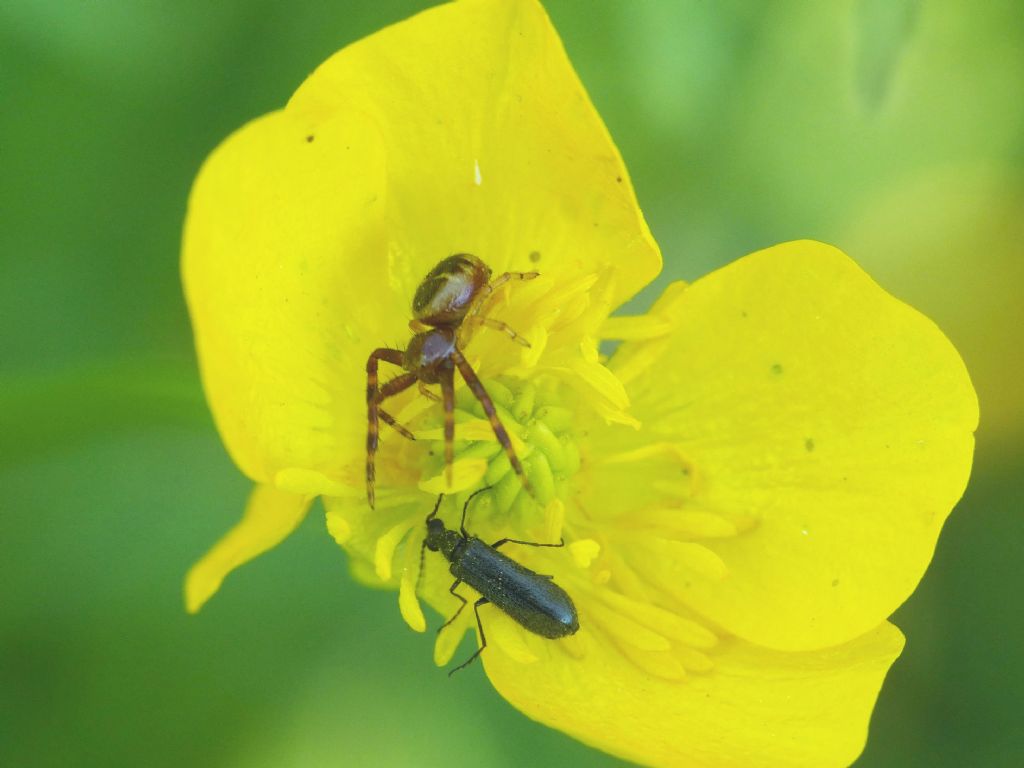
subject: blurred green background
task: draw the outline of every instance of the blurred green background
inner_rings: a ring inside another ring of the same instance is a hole
[[[428,5],[424,2],[222,1],[9,0],[0,6],[0,721],[0,766],[546,766],[622,764],[525,719],[492,692],[478,667],[449,681],[431,662],[432,640],[406,630],[393,595],[359,587],[315,513],[294,537],[235,576],[198,618],[184,615],[180,594],[183,572],[239,516],[250,484],[231,465],[215,433],[200,390],[178,276],[179,235],[189,184],[206,153],[242,122],[281,105],[309,71],[341,46]],[[630,308],[642,310],[668,279],[693,279],[754,249],[801,236],[842,246],[886,288],[935,319],[963,353],[981,398],[982,424],[971,487],[947,526],[924,583],[895,619],[910,641],[885,684],[861,766],[1018,766],[1024,763],[1021,579],[1024,332],[1024,16],[1019,2],[587,2],[551,0],[546,5],[630,168],[643,209],[666,257],[663,277]]]

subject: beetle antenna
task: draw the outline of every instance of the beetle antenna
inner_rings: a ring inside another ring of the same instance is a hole
[[[420,564],[417,578],[415,591],[417,594],[420,592],[424,570],[425,556],[425,552],[427,545],[427,540],[425,536],[421,543]]]
[[[440,505],[444,497],[444,493],[441,493],[438,497],[437,501],[433,510],[426,519],[428,522],[436,517]]]
[[[427,536],[424,537],[421,543],[420,562],[416,585],[416,592],[419,593],[423,577],[425,558],[425,553],[427,546]],[[432,511],[426,519],[427,523],[436,517],[438,511],[441,503],[444,497],[444,493],[438,495],[438,498]]]
[[[460,530],[462,535],[467,538],[469,537],[465,527],[465,522],[469,505],[473,498],[485,491],[490,490],[492,486],[484,486],[471,494],[467,499],[464,505],[463,510],[462,519],[460,525]]]

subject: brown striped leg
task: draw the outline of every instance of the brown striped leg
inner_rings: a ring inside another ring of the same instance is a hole
[[[415,436],[408,429],[398,422],[395,418],[385,411],[378,409],[378,415],[380,420],[386,423],[401,435],[407,439],[415,441]]]
[[[366,363],[367,381],[366,397],[367,401],[368,422],[366,448],[367,448],[366,471],[367,496],[370,507],[374,509],[375,501],[374,485],[375,481],[375,454],[377,449],[379,437],[379,426],[378,422],[380,395],[378,384],[378,366],[380,361],[388,362],[397,365],[401,365],[405,354],[402,350],[387,348],[378,348],[371,353]]]
[[[450,365],[446,365],[441,372],[440,381],[442,392],[444,415],[444,443],[446,484],[450,487],[453,479],[454,439],[454,370]]]
[[[503,332],[513,341],[527,348],[530,348],[530,343],[524,337],[520,335],[507,324],[502,321],[485,316],[472,316],[465,319],[464,324],[468,322]]]
[[[482,406],[489,420],[495,435],[506,454],[513,469],[519,477],[524,488],[531,496],[533,492],[507,432],[501,422],[491,399],[477,376],[468,362],[459,350],[455,348],[452,353],[452,357],[462,376],[471,390]]]
[[[472,321],[477,315],[487,315],[483,310],[493,296],[495,291],[509,281],[514,279],[524,281],[531,280],[539,276],[540,272],[505,272],[489,284],[484,287],[485,294],[478,300],[474,304],[472,308],[463,321],[464,324],[467,320]]]
[[[539,276],[540,272],[532,271],[530,272],[505,272],[494,280],[489,285],[489,292],[493,292],[509,281],[515,279],[515,280],[526,281],[534,279]]]
[[[439,402],[442,400],[435,393],[428,389],[426,384],[420,381],[419,386],[419,392],[428,399],[429,399],[435,402]]]
[[[373,400],[369,403],[368,410],[371,414],[369,418],[372,425],[372,432],[368,432],[367,449],[367,479],[368,499],[373,510],[375,499],[374,489],[375,473],[375,456],[378,445],[377,417],[385,418],[386,422],[394,426],[398,426],[394,419],[379,408],[380,403],[412,386],[418,379],[418,374],[411,372],[406,372],[390,380],[377,390],[376,395]],[[411,433],[406,433],[413,439]]]

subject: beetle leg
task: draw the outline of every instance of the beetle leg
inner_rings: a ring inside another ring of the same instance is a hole
[[[453,359],[465,381],[482,406],[489,420],[495,435],[499,443],[503,448],[513,469],[519,477],[524,488],[533,496],[531,487],[509,437],[497,414],[494,404],[474,371],[457,347],[452,352]]]
[[[462,601],[462,603],[455,613],[438,629],[438,633],[454,622],[468,603],[468,601],[461,595],[454,591],[462,582],[462,579],[457,579],[450,587],[449,592],[460,600]]]
[[[503,545],[509,543],[538,547],[549,547],[556,548],[565,547],[564,539],[560,539],[560,543],[544,543],[513,539],[509,538],[503,538],[490,545],[492,549],[497,549]]]
[[[480,646],[465,662],[451,670],[448,675],[450,677],[456,672],[464,668],[473,662],[482,652],[487,647],[487,643],[479,613],[479,608],[489,603],[489,599],[482,597],[474,603],[474,611],[480,635]]]

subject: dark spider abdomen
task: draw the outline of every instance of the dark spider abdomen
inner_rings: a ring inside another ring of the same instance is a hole
[[[427,275],[418,287],[413,299],[412,307],[415,319],[427,325],[438,327],[458,324],[464,317],[483,288],[487,285],[491,275],[491,269],[474,255],[464,253],[451,255],[438,263]]]

